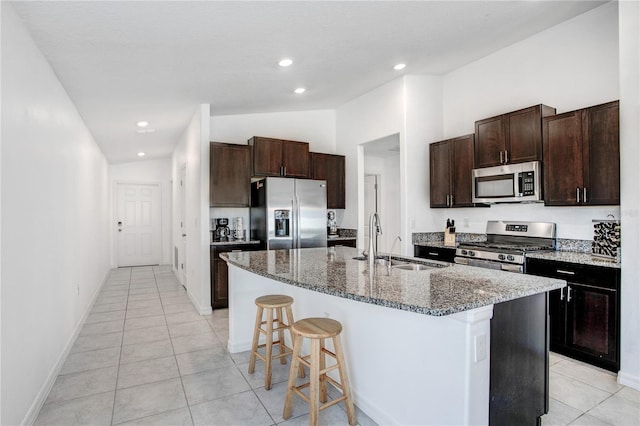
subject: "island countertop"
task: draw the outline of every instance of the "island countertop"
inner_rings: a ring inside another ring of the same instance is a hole
[[[348,299],[427,315],[438,316],[448,315],[557,289],[566,286],[566,282],[562,280],[513,273],[406,257],[393,256],[394,259],[401,259],[433,266],[427,270],[411,271],[392,268],[388,269],[383,265],[375,265],[374,274],[370,274],[368,262],[354,259],[360,254],[356,248],[339,247],[224,253],[220,256],[230,264],[259,275],[302,288]]]

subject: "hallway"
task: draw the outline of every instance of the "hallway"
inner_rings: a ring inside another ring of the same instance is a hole
[[[263,364],[258,361],[255,375],[247,375],[249,352],[229,355],[225,347],[228,336],[227,310],[217,310],[210,316],[199,315],[173,273],[170,265],[151,267],[112,269],[36,421],[36,425],[109,425],[113,424],[184,425],[239,425],[308,424],[306,404],[296,397],[292,418],[286,421],[281,417],[289,364],[275,363],[273,369],[273,387],[269,392],[264,389]],[[347,424],[343,403],[321,412],[321,424]],[[359,424],[368,425],[375,424],[358,410]]]

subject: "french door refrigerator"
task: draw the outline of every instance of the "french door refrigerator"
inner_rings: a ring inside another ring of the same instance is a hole
[[[327,237],[326,180],[297,179],[274,177],[267,177],[252,183],[250,216],[251,230],[251,239],[261,241],[267,250],[318,247],[327,247]]]

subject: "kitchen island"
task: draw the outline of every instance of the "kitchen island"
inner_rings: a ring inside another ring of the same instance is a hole
[[[228,253],[223,255],[229,266],[229,334],[228,349],[233,353],[250,349],[255,312],[254,298],[267,294],[285,294],[294,297],[293,313],[296,318],[319,316],[335,318],[344,325],[342,336],[355,403],[378,424],[487,424],[489,420],[490,380],[490,334],[494,305],[515,300],[524,300],[564,286],[565,281],[435,262],[421,262],[432,266],[422,271],[401,270],[377,264],[372,272],[366,261],[356,260],[358,250],[346,247]],[[540,327],[545,328],[546,310]]]

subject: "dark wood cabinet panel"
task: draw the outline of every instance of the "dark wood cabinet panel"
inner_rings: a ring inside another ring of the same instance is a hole
[[[235,251],[251,251],[260,250],[260,243],[254,244],[233,244],[217,246],[210,246],[211,289],[211,305],[213,309],[228,308],[228,267],[225,261],[220,258],[220,253]]]
[[[551,206],[584,205],[619,205],[619,114],[618,101],[561,114],[543,119],[544,179],[544,192],[545,204]]]
[[[475,167],[477,168],[533,161],[542,161],[542,131],[541,118],[555,114],[555,108],[544,105],[537,105],[498,116],[476,121],[475,126]]]
[[[327,244],[328,247],[341,246],[351,247],[355,248],[356,246],[356,241],[355,239],[351,240],[336,240],[328,239]]]
[[[326,180],[327,184],[327,209],[343,209],[346,207],[345,192],[345,156],[318,153],[310,152],[311,168],[310,178],[315,179]]]
[[[210,207],[250,207],[250,147],[243,145],[237,145],[211,142],[210,147]]]
[[[262,137],[252,137],[248,142],[253,148],[253,176],[278,176],[307,178],[309,175],[309,144],[305,142],[291,141],[286,140]]]
[[[443,261],[453,263],[454,261],[456,248],[452,247],[437,247],[414,245],[414,256],[420,258]]]
[[[619,370],[620,317],[619,311],[620,301],[620,269],[535,259],[527,259],[527,273],[531,274],[567,280],[567,287],[549,293],[550,318],[550,334],[551,350],[615,372]]]
[[[474,160],[474,134],[456,138],[430,144],[430,204],[431,208],[446,207],[466,207],[475,206],[472,202],[472,172]]]
[[[586,203],[590,205],[616,205],[620,203],[620,197],[619,192],[620,180],[619,121],[619,102],[615,101],[605,104],[588,108],[585,115],[585,122],[583,130],[585,143],[583,156],[586,195]]]

